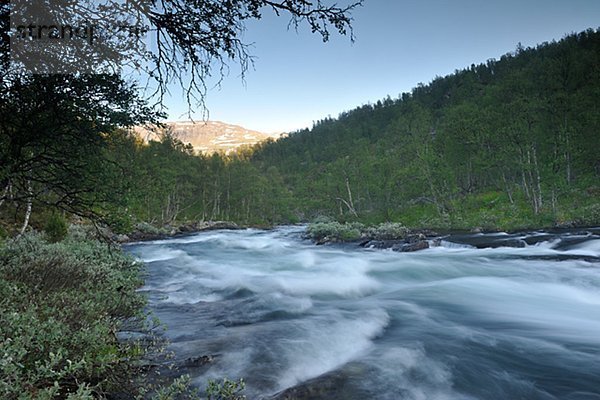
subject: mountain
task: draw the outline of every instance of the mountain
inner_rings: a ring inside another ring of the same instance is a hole
[[[166,124],[173,135],[184,143],[192,145],[196,151],[206,153],[221,152],[228,153],[237,148],[243,145],[252,145],[271,138],[278,138],[280,135],[271,135],[218,121],[178,121],[174,122],[167,122]],[[150,129],[143,127],[136,127],[135,132],[145,141],[158,140],[163,132]]]

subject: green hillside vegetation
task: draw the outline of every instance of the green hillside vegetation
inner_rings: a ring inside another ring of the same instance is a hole
[[[91,151],[76,150],[86,144],[86,134],[74,141],[72,131],[62,133],[69,144],[69,152],[52,150],[44,136],[36,136],[24,149],[30,153],[50,148],[58,163],[47,168],[43,156],[33,170],[14,169],[20,173],[8,176],[17,196],[1,203],[5,232],[20,226],[26,207],[24,199],[33,199],[32,225],[42,228],[58,209],[107,223],[117,232],[129,232],[142,221],[158,226],[175,225],[184,221],[227,220],[250,225],[269,225],[313,220],[321,215],[343,221],[357,221],[369,224],[391,221],[419,228],[495,229],[600,224],[600,109],[600,30],[589,30],[529,49],[518,46],[515,52],[434,80],[394,99],[389,98],[317,122],[312,129],[295,132],[282,139],[242,149],[233,154],[196,155],[192,149],[167,134],[161,140],[143,143],[129,132],[128,126],[157,118],[134,97],[130,88],[124,88],[126,96],[117,97],[123,83],[108,81],[117,88],[105,94],[106,81],[99,77],[103,96],[120,99],[121,110],[101,109],[88,111],[105,117],[104,134],[92,136],[102,142]],[[57,98],[48,112],[62,113],[78,100]],[[82,92],[98,82],[83,81]],[[40,82],[25,82],[38,92]],[[64,159],[64,154],[78,154],[75,158]],[[77,130],[86,130],[88,125],[78,124]],[[6,112],[7,118],[15,113],[9,107]],[[13,163],[19,168],[28,160]],[[82,121],[75,113],[72,120]]]
[[[517,47],[515,52],[460,71],[446,77],[437,77],[428,85],[421,85],[395,99],[390,98],[343,113],[338,118],[319,121],[312,129],[295,133],[277,142],[260,146],[252,158],[252,164],[278,173],[291,193],[299,216],[309,219],[319,214],[331,215],[343,220],[356,220],[372,222],[401,221],[413,227],[464,228],[509,228],[600,223],[600,108],[600,31],[590,30],[568,36],[558,42],[544,43],[534,48]]]
[[[419,84],[412,92],[360,107],[316,123],[312,129],[292,133],[289,137],[243,149],[232,155],[195,156],[192,150],[168,136],[147,146],[128,139],[131,145],[115,147],[117,154],[128,167],[129,185],[128,210],[133,219],[163,224],[181,220],[231,220],[244,224],[267,225],[311,220],[322,214],[344,221],[359,221],[364,223],[401,222],[410,227],[508,229],[548,226],[591,225],[600,224],[600,109],[600,31],[589,30],[568,36],[558,42],[544,43],[534,48],[517,47],[515,52],[434,80],[428,85]]]
[[[418,85],[412,92],[360,107],[316,123],[312,129],[296,132],[281,140],[268,142],[227,155],[197,156],[193,150],[167,135],[159,142],[141,143],[123,133],[111,155],[124,169],[126,206],[118,216],[127,220],[123,227],[124,232],[139,220],[161,225],[190,220],[229,220],[244,224],[265,225],[305,221],[324,215],[343,221],[358,221],[369,224],[391,221],[418,228],[497,229],[600,224],[600,109],[600,31],[590,30],[533,48],[518,47],[515,52],[434,80],[428,85]]]

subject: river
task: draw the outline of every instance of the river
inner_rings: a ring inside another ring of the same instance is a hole
[[[279,398],[325,399],[485,399],[550,399],[583,400],[600,399],[600,229],[547,234],[543,232],[454,235],[443,240],[440,246],[412,253],[334,245],[316,246],[300,237],[304,227],[283,227],[273,230],[212,231],[172,239],[127,245],[126,249],[147,264],[147,279],[142,291],[148,295],[150,309],[167,327],[166,334],[177,363],[207,355],[211,361],[186,370],[200,388],[211,378],[245,378],[248,399],[271,398],[279,393]],[[517,240],[523,247],[501,247]],[[477,248],[491,243],[495,248]]]

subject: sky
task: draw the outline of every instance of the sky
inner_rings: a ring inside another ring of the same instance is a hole
[[[241,80],[239,67],[233,66],[220,87],[209,90],[206,100],[210,120],[217,120],[268,133],[287,132],[312,126],[313,122],[389,96],[395,98],[403,92],[408,92],[419,83],[428,83],[437,76],[444,76],[457,70],[495,58],[514,50],[519,42],[526,47],[561,38],[566,34],[600,27],[600,0],[364,0],[364,6],[353,11],[355,42],[336,34],[325,44],[317,34],[311,34],[308,29],[288,29],[288,19],[283,16],[278,18],[268,12],[261,20],[249,22],[243,40],[253,44],[249,52],[255,58],[254,67]],[[186,120],[187,105],[175,87],[166,102],[170,120]],[[201,120],[201,112],[193,117]]]

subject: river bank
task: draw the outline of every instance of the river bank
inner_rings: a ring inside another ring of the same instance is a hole
[[[297,226],[306,226],[304,238],[310,240],[316,245],[330,245],[334,244],[355,246],[370,249],[388,249],[399,252],[412,252],[440,246],[441,242],[451,237],[455,240],[459,238],[465,239],[464,244],[479,248],[514,247],[522,247],[531,243],[531,239],[521,240],[529,232],[538,232],[539,239],[556,236],[564,233],[576,231],[584,232],[599,229],[594,227],[580,226],[558,227],[554,226],[535,229],[519,229],[504,231],[497,229],[484,230],[480,228],[474,228],[470,230],[442,230],[426,228],[408,228],[402,224],[389,222],[373,225],[363,224],[359,222],[341,223],[330,220],[320,221]],[[261,229],[268,230],[275,229],[275,226],[240,225],[232,221],[199,221],[177,223],[160,226],[156,226],[144,222],[138,223],[132,231],[126,234],[117,234],[107,231],[104,235],[117,243],[123,244],[154,240],[163,240],[208,231],[225,230]],[[480,240],[471,239],[472,234],[480,235]],[[494,237],[495,233],[499,235],[495,240],[482,239]]]

